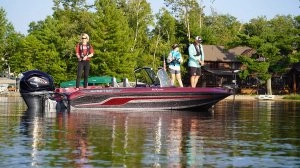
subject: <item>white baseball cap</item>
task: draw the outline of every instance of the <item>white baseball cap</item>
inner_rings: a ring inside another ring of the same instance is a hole
[[[202,38],[200,36],[196,36],[195,39],[195,41],[202,42]]]

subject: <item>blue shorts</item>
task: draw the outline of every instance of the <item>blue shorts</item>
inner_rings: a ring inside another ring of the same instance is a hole
[[[173,74],[180,74],[180,70],[178,70],[170,69],[170,73]]]
[[[201,76],[201,67],[189,67],[189,72],[190,76]]]

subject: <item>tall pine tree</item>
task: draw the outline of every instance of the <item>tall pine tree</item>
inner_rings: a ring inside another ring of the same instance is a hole
[[[123,10],[119,8],[114,0],[97,0],[95,3],[96,9],[95,26],[92,34],[94,38],[98,51],[97,52],[97,57],[94,58],[94,62],[97,66],[97,72],[101,75],[110,75],[119,78],[125,78],[134,79],[133,71],[136,66],[136,61],[137,53],[132,49],[133,43],[133,38],[132,34],[128,25],[127,19],[123,12]]]

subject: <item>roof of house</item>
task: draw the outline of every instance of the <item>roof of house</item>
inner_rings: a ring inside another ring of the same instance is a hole
[[[237,47],[227,50],[222,46],[210,45],[203,45],[203,48],[205,56],[205,61],[224,62],[238,62],[238,60],[236,58],[237,55],[249,55],[249,56],[255,53],[254,49],[253,49],[249,47]]]

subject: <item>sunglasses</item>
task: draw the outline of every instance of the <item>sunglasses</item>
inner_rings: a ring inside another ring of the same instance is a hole
[[[88,39],[86,37],[82,37],[82,39]]]

